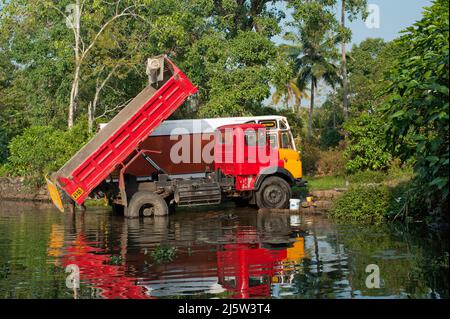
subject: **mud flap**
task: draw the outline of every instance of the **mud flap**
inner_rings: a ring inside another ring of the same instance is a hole
[[[55,183],[45,176],[45,177],[47,184],[48,191],[54,205],[62,212],[64,212],[64,208],[60,195],[59,191]]]

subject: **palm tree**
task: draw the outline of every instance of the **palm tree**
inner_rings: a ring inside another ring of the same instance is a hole
[[[312,129],[315,92],[317,88],[319,81],[323,81],[328,85],[334,88],[336,84],[341,82],[339,69],[334,63],[337,55],[336,45],[340,38],[335,38],[327,37],[326,34],[319,32],[313,28],[304,28],[300,30],[300,37],[296,35],[290,34],[286,38],[295,43],[289,47],[289,56],[294,62],[293,66],[296,77],[296,83],[297,87],[303,87],[310,86],[310,102],[308,122],[308,139],[312,136],[313,127]]]
[[[282,100],[284,105],[289,106],[291,103],[293,112],[297,114],[299,113],[301,102],[304,98],[309,99],[308,93],[307,95],[306,90],[307,89],[297,86],[297,78],[293,78],[276,90],[272,96],[272,101],[275,106]]]

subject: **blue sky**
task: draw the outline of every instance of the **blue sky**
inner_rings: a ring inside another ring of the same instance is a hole
[[[380,28],[374,28],[370,29],[366,27],[365,23],[361,21],[354,22],[349,24],[353,34],[352,41],[354,43],[359,43],[363,40],[369,37],[373,38],[380,37],[388,41],[398,37],[400,31],[411,25],[416,21],[421,19],[423,8],[425,6],[430,6],[432,1],[430,0],[370,0],[367,2],[378,6],[380,11]]]

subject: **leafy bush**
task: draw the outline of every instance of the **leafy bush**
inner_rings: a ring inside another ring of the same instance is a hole
[[[377,224],[382,222],[385,216],[389,211],[391,198],[390,189],[386,186],[361,186],[351,188],[340,197],[334,201],[331,209],[329,213],[332,218],[347,222],[354,222],[373,223]]]
[[[342,139],[343,138],[339,130],[331,128],[331,129],[328,128],[323,130],[323,132],[320,137],[320,145],[322,149],[327,149],[337,147]]]
[[[358,222],[378,224],[384,220],[401,221],[410,221],[419,219],[423,213],[423,206],[411,205],[415,201],[417,186],[414,181],[408,180],[389,186],[385,184],[371,185],[357,184],[353,186],[333,203],[332,207],[329,213],[331,217],[339,221],[348,222]],[[390,178],[386,175],[380,175],[380,178]]]
[[[373,171],[387,170],[392,159],[392,156],[386,145],[385,136],[384,123],[377,114],[363,114],[358,117],[351,120],[344,125],[348,133],[348,146],[344,154],[345,158],[348,160],[346,164],[346,170],[350,173],[365,170],[375,170]]]
[[[317,169],[316,165],[320,157],[320,149],[317,147],[312,143],[305,142],[301,144],[301,149],[303,174],[312,176],[316,174],[317,173]]]
[[[6,176],[8,175],[8,171],[6,165],[1,165],[0,163],[0,177]]]
[[[333,149],[325,150],[321,150],[314,141],[303,141],[300,146],[302,156],[303,174],[310,176],[343,175],[345,171],[345,161],[344,154],[340,146]]]
[[[336,149],[333,149],[325,151],[319,151],[319,157],[316,163],[316,167],[317,175],[343,175],[345,171],[345,159],[342,150]]]
[[[389,218],[394,218],[397,220],[409,221],[414,220],[419,220],[424,221],[428,224],[438,224],[442,222],[447,222],[447,216],[441,214],[441,210],[436,210],[436,196],[427,196],[429,193],[428,185],[421,183],[420,179],[415,178],[410,181],[402,183],[396,187],[394,189],[392,197],[396,201],[391,201],[393,208],[386,216]]]
[[[78,125],[68,131],[62,131],[49,126],[33,126],[25,130],[23,134],[15,137],[10,141],[9,148],[10,154],[6,168],[9,174],[16,176],[28,177],[28,181],[37,186],[44,182],[43,176],[58,169],[72,156],[73,156],[90,137],[86,128],[82,125]]]

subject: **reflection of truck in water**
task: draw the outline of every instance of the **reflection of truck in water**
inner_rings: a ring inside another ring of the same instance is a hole
[[[219,295],[235,298],[264,297],[277,296],[280,286],[292,284],[293,274],[298,272],[298,266],[305,257],[305,231],[289,216],[276,216],[268,214],[249,214],[242,213],[239,218],[245,225],[236,226],[233,222],[211,216],[207,222],[183,218],[169,226],[169,218],[151,218],[122,220],[102,214],[86,223],[84,218],[70,218],[68,227],[53,225],[48,247],[48,255],[54,257],[54,262],[65,267],[69,265],[77,265],[83,290],[76,292],[81,299],[86,296],[106,298],[137,298],[206,295]],[[165,242],[169,245],[176,245],[177,253],[173,260],[158,264],[149,252],[153,250],[155,242]],[[115,220],[118,224],[111,228],[109,224],[104,222],[106,218]],[[272,236],[273,224],[277,224],[278,237]],[[207,229],[217,229],[217,232],[205,231],[205,225],[209,225]],[[181,229],[181,225],[187,226]]]
[[[243,223],[256,225],[232,227],[225,221],[217,221],[216,229],[221,229],[221,233],[202,233],[195,225],[199,224],[194,221],[187,228],[184,234],[177,234],[182,238],[191,238],[182,245],[178,245],[177,257],[170,263],[160,265],[154,264],[141,274],[142,279],[138,282],[147,288],[151,296],[158,297],[167,297],[176,295],[215,294],[223,294],[230,298],[268,297],[277,294],[277,288],[284,284],[290,284],[296,271],[295,265],[299,264],[305,256],[305,250],[304,231],[296,224],[291,223],[291,216],[275,216],[268,214],[247,215],[243,214],[239,217]],[[139,268],[147,256],[141,254],[139,257],[133,256],[130,261],[133,268]],[[270,228],[272,224],[277,224],[278,235],[272,236],[274,230]],[[161,230],[162,225],[152,225]],[[137,244],[130,241],[131,246]],[[146,246],[144,242],[138,246]],[[248,215],[248,219],[243,218]]]
[[[174,162],[174,157],[183,157],[184,155],[167,149],[167,144],[152,134],[188,97],[198,91],[187,78],[167,57],[158,57],[149,61],[148,69],[150,84],[102,129],[59,170],[46,179],[53,202],[60,210],[64,210],[58,189],[62,189],[72,200],[81,205],[87,197],[106,197],[115,210],[123,210],[126,217],[133,217],[169,214],[169,205],[188,206],[220,203],[224,197],[235,199],[264,208],[287,208],[291,194],[291,186],[302,184],[301,159],[294,146],[288,124],[284,118],[235,120],[232,124],[216,126],[209,149],[212,162],[205,166],[200,158],[199,169],[189,172],[191,164],[184,166],[188,171],[181,170],[184,176],[175,173],[185,164],[170,165]],[[192,152],[195,156],[203,155],[204,148],[200,145],[197,149],[194,142]]]

